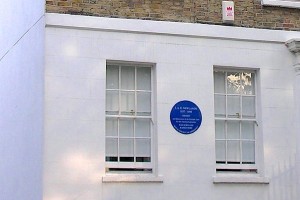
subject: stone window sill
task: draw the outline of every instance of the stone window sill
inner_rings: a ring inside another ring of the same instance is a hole
[[[213,183],[216,184],[232,184],[236,183],[255,184],[269,184],[270,181],[268,177],[262,177],[257,175],[249,174],[218,174],[213,177]]]
[[[163,183],[163,177],[161,176],[148,175],[138,174],[108,174],[102,177],[102,182],[105,183],[111,183],[115,182],[119,183],[121,182],[134,183]]]
[[[283,7],[294,8],[298,8],[299,10],[300,6],[300,2],[299,1],[287,0],[262,0],[262,5],[267,6],[276,6]]]

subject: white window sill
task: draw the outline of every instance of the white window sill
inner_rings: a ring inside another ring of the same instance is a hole
[[[216,184],[229,183],[227,184],[236,183],[261,184],[269,184],[270,181],[268,177],[262,177],[257,175],[249,174],[217,174],[217,175],[213,177],[213,183]]]
[[[142,182],[149,183],[162,183],[163,181],[163,177],[161,176],[148,175],[138,174],[107,174],[101,178],[103,183],[121,182],[133,183],[137,182],[142,183]]]
[[[266,6],[276,6],[283,7],[296,8],[300,8],[300,3],[299,1],[291,0],[290,1],[284,0],[262,0],[262,4]]]

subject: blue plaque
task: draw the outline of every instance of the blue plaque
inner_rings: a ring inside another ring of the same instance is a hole
[[[184,134],[191,134],[195,132],[200,126],[202,122],[202,115],[200,110],[196,104],[190,101],[184,100],[175,104],[172,109],[170,113],[170,120],[172,125],[177,132]]]

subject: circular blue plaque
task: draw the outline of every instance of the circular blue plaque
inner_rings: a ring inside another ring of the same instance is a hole
[[[177,132],[184,134],[191,134],[195,132],[200,126],[202,122],[202,115],[200,110],[196,104],[190,101],[184,100],[183,101],[177,102],[173,107],[170,113],[170,120],[172,125]]]

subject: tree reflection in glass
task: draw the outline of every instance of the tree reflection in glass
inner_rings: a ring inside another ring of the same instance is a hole
[[[235,94],[250,95],[254,95],[255,93],[254,87],[255,89],[254,80],[254,73],[249,73],[245,72],[241,73],[235,72],[228,72],[227,75],[227,93],[230,94]]]

